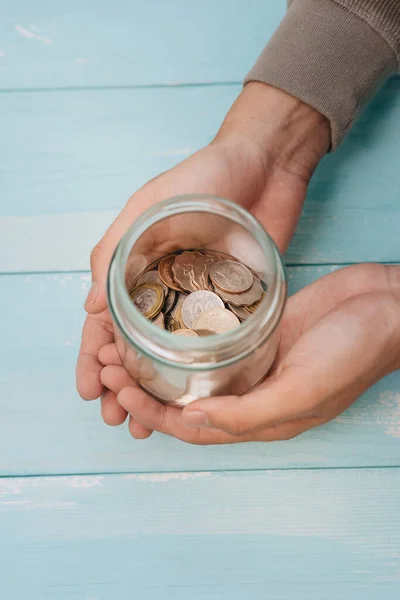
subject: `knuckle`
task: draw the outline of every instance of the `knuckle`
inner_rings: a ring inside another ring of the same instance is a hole
[[[103,243],[104,242],[100,241],[94,247],[91,252],[90,257],[90,262],[92,269],[94,265],[96,265],[99,259],[103,254]]]
[[[240,436],[248,433],[250,430],[249,426],[244,421],[240,420],[240,417],[234,419],[230,421],[226,429],[228,433],[229,433],[235,436]]]

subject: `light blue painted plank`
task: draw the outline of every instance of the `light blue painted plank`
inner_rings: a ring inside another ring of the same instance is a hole
[[[71,0],[67,3],[42,0],[2,0],[0,25],[0,88],[30,88],[82,86],[109,86],[242,80],[284,14],[286,7],[285,0],[204,0],[200,2],[188,2],[184,0],[129,0],[119,0],[112,2],[89,0]]]
[[[239,86],[148,90],[128,90],[10,94],[0,94],[0,112],[8,116],[3,125],[0,146],[0,176],[2,183],[0,217],[17,216],[38,216],[74,212],[118,211],[131,193],[152,177],[169,168],[211,140],[228,108],[239,90]],[[398,238],[400,222],[400,171],[397,167],[400,135],[400,76],[390,81],[367,109],[341,148],[322,162],[312,182],[303,217],[287,255],[288,262],[295,264],[341,263],[364,261],[400,261]],[[82,260],[87,261],[87,242],[75,240],[76,247],[69,266],[65,264],[65,250],[51,247],[50,240],[42,233],[47,229],[39,219],[31,230],[42,242],[31,250],[36,270],[82,269]],[[15,257],[20,250],[18,223],[12,236],[16,243],[7,250]],[[92,230],[88,218],[87,237],[96,241],[98,233],[97,220],[94,216]],[[9,221],[2,221],[0,227],[10,232]],[[52,253],[51,265],[42,258]],[[3,258],[0,267],[5,270],[7,261]],[[57,255],[63,264],[57,268]],[[23,264],[13,270],[24,270]]]
[[[199,148],[209,143],[217,131],[225,114],[239,92],[240,85],[212,88],[114,90],[7,94],[0,94],[0,114],[7,115],[7,119],[3,121],[0,142],[0,175],[2,184],[0,211],[1,216],[27,216],[82,211],[95,211],[121,208],[131,193],[151,178],[182,160]]]
[[[0,475],[33,474],[123,472],[277,468],[300,467],[371,466],[400,465],[400,372],[382,381],[341,417],[321,428],[315,429],[289,442],[206,447],[188,446],[177,440],[157,434],[142,442],[132,440],[125,425],[112,430],[102,423],[97,402],[85,403],[79,399],[75,390],[74,371],[84,313],[80,308],[87,292],[90,278],[88,274],[0,276],[1,337],[0,352],[1,401],[0,406]],[[329,271],[330,267],[303,267],[289,270],[291,290],[295,290]]]
[[[2,525],[0,574],[4,596],[34,600],[97,600],[142,598],[152,600],[231,600],[265,598],[278,600],[397,600],[400,593],[398,554],[400,546],[400,522],[398,516],[400,485],[399,469],[350,470],[279,472],[190,473],[118,476],[6,479],[0,480],[0,510]]]

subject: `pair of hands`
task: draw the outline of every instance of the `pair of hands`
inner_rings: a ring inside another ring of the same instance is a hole
[[[329,124],[319,113],[284,93],[263,84],[248,84],[228,114],[219,132],[212,143],[172,169],[151,181],[132,196],[119,216],[93,251],[91,257],[93,284],[85,305],[88,315],[85,322],[77,368],[77,385],[81,397],[88,400],[100,397],[103,420],[110,425],[120,425],[129,417],[129,430],[136,439],[148,438],[154,429],[191,443],[212,444],[255,440],[262,441],[289,439],[338,415],[372,384],[400,366],[400,267],[368,264],[349,267],[326,276],[290,298],[284,313],[279,351],[273,372],[256,389],[242,397],[208,398],[194,402],[183,409],[161,404],[141,390],[122,365],[114,343],[112,323],[107,307],[105,288],[108,266],[116,244],[137,216],[152,204],[174,195],[190,193],[207,193],[232,199],[246,208],[259,219],[283,253],[289,243],[298,221],[312,173],[329,146]]]

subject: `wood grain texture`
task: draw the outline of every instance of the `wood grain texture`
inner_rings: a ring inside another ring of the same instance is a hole
[[[241,444],[228,446],[195,447],[156,433],[148,440],[140,442],[131,438],[126,426],[114,429],[103,425],[97,402],[86,403],[80,400],[75,390],[74,374],[84,313],[81,308],[90,284],[90,274],[8,276],[0,276],[0,300],[2,327],[2,342],[0,346],[0,377],[2,397],[0,404],[0,475],[123,472],[275,468],[400,465],[400,372],[380,382],[341,417],[321,428],[315,429],[289,442],[266,444]],[[292,292],[336,267],[300,267],[289,269],[290,288]]]
[[[87,269],[90,250],[131,193],[152,177],[169,168],[211,140],[229,106],[239,91],[239,85],[208,88],[117,90],[8,94],[0,94],[0,112],[8,115],[2,126],[0,153],[2,187],[0,209],[0,272],[15,272]],[[389,82],[365,111],[341,148],[323,161],[312,180],[303,216],[286,257],[290,264],[345,263],[364,261],[400,261],[398,238],[400,218],[400,171],[397,167],[400,130],[400,76]],[[30,241],[28,256],[21,241],[27,237]]]
[[[50,3],[43,0],[3,0],[0,27],[1,52],[0,61],[0,89],[146,85],[222,81],[241,81],[253,63],[284,14],[286,7],[285,0],[205,0],[200,2],[149,0],[145,2],[120,0],[110,3],[93,0],[70,0],[67,6],[59,2]]]
[[[3,590],[13,590],[14,597],[26,600],[78,600],[111,599],[204,600],[272,598],[276,600],[397,600],[400,590],[398,554],[400,539],[399,505],[400,473],[398,469],[351,469],[326,471],[151,474],[116,476],[4,479],[0,481],[1,553],[0,573]]]

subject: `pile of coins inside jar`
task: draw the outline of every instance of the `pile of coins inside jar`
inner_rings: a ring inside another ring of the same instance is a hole
[[[156,326],[166,330],[175,335],[196,337],[223,333],[234,329],[256,311],[265,293],[265,287],[257,276],[246,266],[231,256],[209,251],[186,251],[168,255],[160,259],[151,265],[136,278],[134,286],[130,291],[130,296],[137,309]]]

